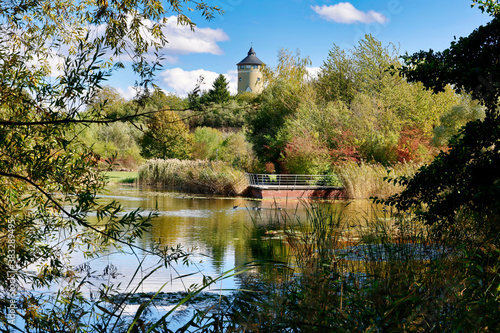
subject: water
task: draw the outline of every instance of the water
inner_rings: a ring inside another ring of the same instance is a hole
[[[158,258],[148,255],[146,251],[126,249],[122,252],[103,253],[91,260],[85,259],[82,253],[77,252],[72,254],[71,262],[72,266],[84,268],[81,276],[87,275],[86,279],[88,283],[83,291],[88,295],[99,290],[102,284],[119,286],[120,292],[129,292],[154,293],[161,290],[171,296],[188,290],[192,284],[202,284],[204,277],[209,276],[215,278],[226,272],[250,262],[264,259],[265,254],[255,249],[252,232],[257,224],[266,224],[278,214],[287,214],[291,216],[305,216],[305,208],[299,200],[254,200],[247,198],[230,198],[195,195],[151,188],[126,185],[109,186],[99,197],[102,202],[119,201],[126,213],[140,208],[146,214],[152,211],[157,211],[159,216],[151,221],[151,226],[141,239],[136,240],[135,245],[148,250],[154,241],[169,247],[181,246],[183,250],[190,253],[189,266],[180,262],[167,267],[158,262]],[[240,285],[241,274],[218,281],[205,291],[214,295],[227,294],[237,289]],[[368,201],[349,203],[338,201],[324,204],[339,206],[348,217],[363,214],[373,209]],[[155,314],[157,318],[167,312],[180,298],[176,297],[174,302],[156,303]],[[138,308],[139,304],[129,304],[125,312],[133,315]],[[49,291],[56,293],[60,286],[54,285],[48,290],[37,290],[42,293]],[[103,274],[105,269],[110,267],[114,274]],[[158,267],[142,284],[139,282]],[[187,311],[187,319],[192,312]]]
[[[147,212],[157,209],[159,216],[152,220],[152,228],[135,244],[148,250],[153,240],[164,246],[175,247],[180,244],[184,250],[192,253],[190,265],[177,264],[169,268],[163,268],[148,278],[147,283],[140,287],[140,292],[153,292],[162,287],[165,292],[185,291],[191,284],[202,282],[203,275],[214,277],[250,262],[263,259],[258,253],[252,252],[251,241],[251,232],[256,224],[265,223],[278,214],[296,215],[301,216],[305,215],[305,208],[299,200],[254,200],[247,198],[231,198],[196,195],[149,188],[122,185],[109,187],[100,197],[101,201],[115,200],[122,204],[125,211],[131,211],[140,208]],[[116,278],[112,282],[128,282],[136,270],[139,261],[144,259],[142,277],[150,271],[146,268],[154,267],[158,263],[156,259],[138,250],[137,256],[125,253],[114,253],[104,254],[89,263],[96,276],[107,266],[111,264],[116,267]],[[371,210],[371,204],[366,201],[351,203],[345,207],[346,203],[341,200],[331,204],[342,206],[345,214],[353,215]],[[212,287],[216,290],[225,289],[236,289],[239,284],[238,277],[224,280],[221,284]],[[74,256],[74,266],[84,263],[83,256]],[[176,277],[190,275],[180,280]],[[134,281],[140,281],[141,274]],[[94,284],[100,284],[97,277]]]

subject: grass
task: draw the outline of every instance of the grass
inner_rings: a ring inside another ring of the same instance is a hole
[[[374,164],[349,162],[337,165],[336,173],[344,185],[347,199],[368,199],[372,197],[386,198],[401,191],[402,187],[391,184],[384,180],[385,177],[394,178],[398,176],[412,176],[422,164],[408,163],[399,163],[390,167],[386,167],[379,164]]]
[[[412,219],[411,215],[386,213],[383,217],[378,213],[359,221],[348,221],[339,211],[331,211],[329,207],[311,204],[305,221],[297,221],[295,216],[284,215],[272,223],[272,233],[276,235],[279,225],[284,236],[281,245],[271,244],[262,236],[258,242],[267,253],[288,254],[281,265],[272,264],[264,271],[247,277],[241,291],[228,306],[228,311],[219,313],[225,319],[232,331],[301,332],[479,332],[496,331],[500,323],[500,290],[499,286],[500,250],[496,241],[478,246],[466,239],[447,242],[434,236],[433,230]],[[368,230],[359,227],[367,224],[371,225]],[[270,234],[261,230],[260,235]],[[284,270],[283,263],[289,268]]]
[[[156,186],[176,187],[185,190],[198,193],[229,195],[243,195],[248,185],[242,172],[221,161],[215,162],[200,160],[182,160],[172,159],[166,160],[152,159],[140,168],[138,178],[140,183]],[[422,164],[400,163],[390,167],[386,167],[379,164],[373,164],[349,162],[336,166],[335,175],[331,175],[329,185],[344,185],[347,199],[368,199],[372,197],[386,198],[401,191],[402,187],[393,185],[383,179],[387,177],[412,176]]]
[[[225,162],[219,161],[215,162],[203,160],[186,160],[170,159],[166,160],[158,159],[154,159],[147,161],[139,170],[139,183],[157,186],[175,187],[189,192],[208,194],[233,195],[243,195],[248,186],[246,179],[243,172],[235,169]]]
[[[108,171],[110,172],[106,172],[106,177],[108,178],[108,182],[111,183],[134,183],[138,178],[138,172],[117,171]]]

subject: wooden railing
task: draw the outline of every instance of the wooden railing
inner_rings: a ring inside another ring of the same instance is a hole
[[[282,187],[308,187],[312,188],[331,187],[343,187],[343,185],[339,178],[335,175],[306,175],[284,174],[247,174],[246,175],[249,185],[255,187],[271,186]]]

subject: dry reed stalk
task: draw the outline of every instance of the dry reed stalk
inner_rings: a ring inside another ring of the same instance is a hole
[[[156,159],[152,159],[147,161],[139,170],[139,183],[157,186],[177,187],[187,191],[208,194],[233,195],[241,195],[247,187],[246,181],[243,172],[230,167],[227,163],[219,161],[215,162],[203,160],[184,160],[170,159],[166,160]]]
[[[422,164],[400,163],[390,167],[386,167],[379,164],[375,164],[348,162],[338,166],[336,171],[343,183],[345,187],[347,199],[366,199],[373,197],[386,198],[403,190],[403,187],[393,185],[383,179],[386,177],[394,178],[400,176],[412,176]]]

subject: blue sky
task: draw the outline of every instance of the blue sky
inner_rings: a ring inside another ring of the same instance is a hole
[[[312,62],[312,67],[320,67],[334,43],[347,50],[352,49],[365,34],[370,33],[385,45],[393,43],[400,47],[400,53],[432,49],[438,51],[447,48],[454,37],[466,36],[480,25],[488,22],[491,18],[476,8],[471,8],[471,0],[388,0],[372,1],[290,0],[212,0],[208,2],[220,6],[226,13],[210,21],[205,21],[196,13],[190,16],[198,24],[194,33],[187,28],[177,26],[173,16],[170,20],[171,24],[165,32],[170,43],[161,52],[165,57],[162,70],[157,73],[156,83],[167,92],[172,92],[182,96],[193,89],[199,76],[205,76],[204,89],[209,89],[217,74],[225,74],[229,80],[232,93],[236,92],[236,64],[245,57],[252,43],[258,57],[269,66],[275,67],[279,49],[300,50],[301,56],[308,56]],[[132,96],[131,88],[136,80],[128,71],[121,71],[110,78],[108,84],[118,89],[128,98]]]

